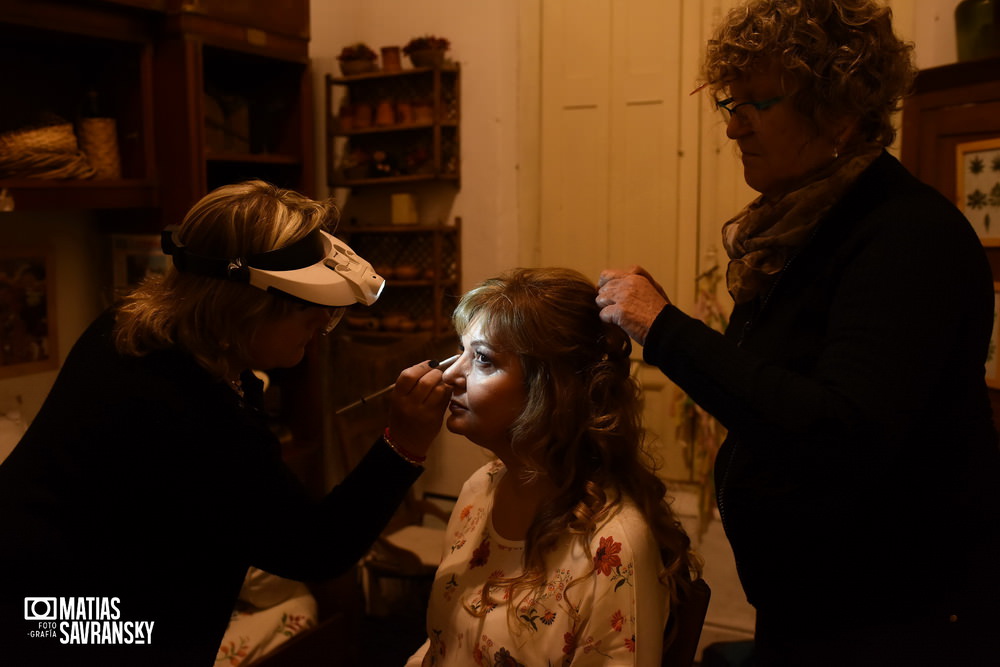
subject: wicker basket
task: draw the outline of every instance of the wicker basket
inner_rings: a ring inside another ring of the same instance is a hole
[[[79,140],[80,146],[95,171],[95,179],[121,179],[121,166],[117,140],[116,120],[112,118],[84,118],[79,121]]]
[[[11,178],[67,179],[85,179],[94,176],[94,170],[87,157],[79,148],[72,124],[63,123],[41,127],[21,129],[0,135],[0,177]]]

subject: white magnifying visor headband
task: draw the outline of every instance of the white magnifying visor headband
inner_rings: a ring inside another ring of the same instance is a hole
[[[264,291],[276,292],[311,305],[326,307],[348,306],[358,303],[370,306],[378,299],[385,285],[384,279],[376,273],[368,262],[354,252],[347,244],[319,228],[302,239],[279,249],[246,257],[224,258],[203,256],[192,252],[180,241],[177,226],[168,226],[162,231],[161,242],[164,253],[171,256],[175,267],[179,271],[248,284]]]

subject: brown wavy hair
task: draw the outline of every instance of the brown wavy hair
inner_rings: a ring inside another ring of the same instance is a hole
[[[631,340],[623,330],[600,319],[595,285],[575,270],[560,268],[515,269],[483,283],[465,294],[452,315],[456,330],[461,336],[475,320],[494,346],[519,356],[527,391],[526,406],[511,427],[512,450],[528,468],[551,479],[557,490],[555,499],[541,507],[527,532],[522,575],[515,577],[492,576],[482,590],[483,600],[493,602],[490,590],[495,586],[508,591],[512,601],[539,590],[545,583],[545,556],[567,532],[577,537],[586,551],[598,525],[628,497],[642,514],[658,543],[672,600],[700,570],[700,559],[692,552],[690,540],[668,503],[666,485],[655,473],[655,461],[646,449],[641,416],[641,389],[631,374]],[[507,609],[513,618],[517,604],[511,604]]]
[[[709,43],[701,75],[717,97],[731,82],[778,63],[795,107],[820,127],[846,117],[859,118],[857,141],[888,146],[894,141],[896,131],[892,124],[892,114],[901,108],[901,100],[909,92],[915,73],[912,57],[913,44],[900,40],[893,31],[891,9],[873,0],[751,0],[729,11]]]
[[[289,315],[297,305],[249,285],[177,271],[171,266],[165,275],[145,280],[118,305],[114,335],[115,344],[120,353],[131,356],[141,356],[156,350],[178,348],[190,354],[216,377],[226,377],[236,370],[229,367],[231,358],[244,359],[255,331],[261,323]],[[186,215],[179,229],[180,241],[194,252],[204,256],[229,258],[260,253],[283,247],[322,227],[332,231],[339,215],[332,202],[315,201],[301,194],[257,180],[219,187],[194,205]]]

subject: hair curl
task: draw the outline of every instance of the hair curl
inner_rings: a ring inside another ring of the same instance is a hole
[[[260,323],[288,316],[297,305],[251,286],[177,271],[171,266],[165,276],[146,279],[118,305],[114,338],[119,353],[132,356],[142,356],[153,351],[177,347],[190,353],[202,366],[218,377],[228,377],[235,369],[229,367],[233,359],[247,359],[249,346]],[[338,214],[332,202],[315,201],[293,191],[279,188],[263,181],[255,180],[220,187],[204,197],[190,209],[179,228],[180,239],[192,251],[205,256],[230,258],[260,253],[286,246],[320,227],[333,228]]]
[[[858,118],[857,141],[888,146],[894,141],[896,131],[892,124],[892,114],[901,108],[901,100],[909,91],[915,72],[912,58],[913,44],[901,40],[894,34],[890,9],[873,0],[750,0],[730,11],[709,42],[703,69],[703,78],[716,94],[734,81],[776,64],[780,67],[795,107],[821,128],[843,118]]]
[[[700,571],[700,561],[691,550],[691,542],[666,500],[667,487],[655,473],[654,460],[645,448],[640,386],[631,375],[631,341],[622,329],[600,319],[595,286],[581,274],[568,268],[513,269],[476,287],[463,296],[452,317],[457,332],[463,333],[476,321],[494,346],[519,356],[528,393],[525,408],[510,428],[512,450],[530,470],[548,477],[557,489],[555,499],[538,510],[526,536],[523,574],[517,577],[490,577],[483,589],[483,600],[491,600],[491,587],[506,588],[512,601],[532,593],[545,584],[545,556],[567,532],[576,536],[586,550],[599,523],[627,497],[640,509],[659,546],[672,598]],[[513,619],[517,604],[507,607]]]

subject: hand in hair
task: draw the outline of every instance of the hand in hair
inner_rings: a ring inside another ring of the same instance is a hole
[[[631,338],[640,344],[644,344],[647,334],[657,316],[670,301],[664,290],[646,270],[639,266],[634,266],[625,271],[609,269],[602,271],[598,283],[597,305],[601,307],[600,317],[603,321],[617,325],[627,332]]]

